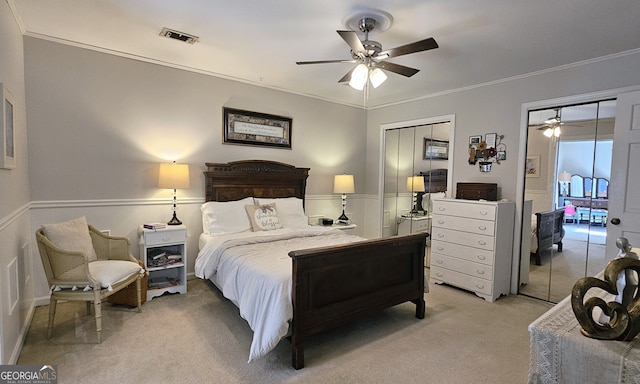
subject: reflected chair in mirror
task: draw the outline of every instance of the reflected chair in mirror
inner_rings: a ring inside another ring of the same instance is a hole
[[[564,223],[567,223],[569,219],[573,223],[577,222],[576,221],[576,207],[570,204],[564,207],[565,210],[564,215]]]
[[[97,341],[101,344],[102,316],[101,304],[102,300],[134,283],[137,291],[137,311],[141,312],[140,280],[144,271],[130,252],[129,238],[108,236],[87,223],[84,217],[61,223],[44,225],[36,231],[36,238],[45,274],[51,290],[47,337],[51,339],[57,303],[59,300],[70,301],[85,301],[88,315],[93,304],[96,322]]]

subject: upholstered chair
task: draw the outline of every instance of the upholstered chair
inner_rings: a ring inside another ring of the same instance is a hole
[[[36,231],[37,242],[46,277],[51,290],[47,337],[51,339],[57,302],[58,300],[87,301],[87,314],[90,314],[92,302],[96,321],[97,341],[101,344],[101,303],[103,299],[125,288],[132,283],[136,283],[137,297],[137,310],[141,312],[140,280],[144,272],[131,253],[128,238],[108,236],[87,223],[84,217],[65,222],[44,225]]]

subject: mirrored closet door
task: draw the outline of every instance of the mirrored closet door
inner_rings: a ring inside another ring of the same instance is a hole
[[[529,111],[529,119],[525,189],[525,207],[529,202],[532,207],[531,217],[523,217],[523,226],[531,225],[530,238],[531,252],[528,258],[523,254],[522,261],[529,261],[528,270],[521,268],[519,293],[556,303],[569,295],[574,284],[581,277],[595,275],[605,267],[605,248],[608,213],[608,182],[610,178],[615,114],[615,99],[597,102]]]
[[[383,201],[382,236],[384,237],[430,230],[430,198],[436,196],[444,196],[447,188],[450,164],[450,150],[452,131],[451,122],[443,122],[390,129],[384,131],[384,150]]]

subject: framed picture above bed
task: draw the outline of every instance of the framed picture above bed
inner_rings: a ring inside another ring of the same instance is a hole
[[[448,159],[449,149],[449,141],[436,140],[427,138],[424,138],[424,155],[423,159],[427,160],[429,159],[444,160]]]
[[[223,125],[223,144],[251,145],[266,146],[291,149],[292,125],[292,119],[285,117],[223,107],[223,114],[224,118]]]

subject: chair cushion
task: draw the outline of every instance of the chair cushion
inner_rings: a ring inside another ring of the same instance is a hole
[[[144,269],[136,263],[128,261],[118,260],[100,260],[89,263],[88,265],[91,275],[99,281],[101,288],[107,288],[110,292],[112,289],[112,285],[117,283],[136,273],[144,274]]]
[[[49,224],[44,224],[43,227],[45,236],[55,245],[63,250],[81,252],[87,256],[89,262],[96,261],[97,257],[89,232],[88,225],[84,216],[75,219],[59,223]]]

